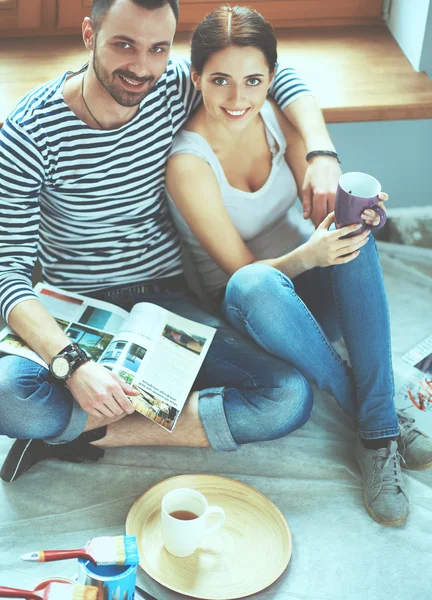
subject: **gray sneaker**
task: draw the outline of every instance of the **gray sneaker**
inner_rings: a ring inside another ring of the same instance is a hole
[[[393,440],[389,441],[388,447],[375,450],[370,450],[365,448],[359,436],[353,451],[362,473],[364,489],[364,500],[367,509],[372,518],[381,524],[390,526],[401,525],[407,517],[409,501],[403,483],[397,442]]]
[[[416,428],[415,422],[414,418],[410,417],[402,410],[397,410],[397,414],[400,426],[401,433],[401,437],[399,441],[399,452],[403,459],[402,465],[408,469],[413,470],[424,470],[432,467],[432,439]]]

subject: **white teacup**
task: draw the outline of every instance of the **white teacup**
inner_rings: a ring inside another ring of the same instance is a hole
[[[194,553],[203,537],[217,531],[225,523],[225,512],[221,507],[209,506],[205,497],[197,491],[189,488],[179,488],[167,493],[162,500],[161,520],[162,524],[162,534],[164,545],[169,553],[178,557],[187,557]],[[220,514],[220,519],[216,524],[210,527],[206,527],[207,516],[214,513]]]

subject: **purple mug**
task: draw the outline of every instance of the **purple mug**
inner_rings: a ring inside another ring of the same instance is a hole
[[[379,229],[386,223],[386,214],[384,210],[378,206],[379,197],[378,196],[381,191],[381,184],[373,177],[365,173],[357,172],[350,172],[341,176],[336,193],[335,204],[335,215],[336,227],[339,228],[357,223],[362,224],[361,228],[352,233],[348,234],[343,237],[351,237],[360,233],[367,229]],[[380,223],[376,226],[367,225],[360,216],[368,207],[376,211],[380,218]]]

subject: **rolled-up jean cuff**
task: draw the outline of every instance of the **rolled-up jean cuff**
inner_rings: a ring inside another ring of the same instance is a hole
[[[360,429],[359,432],[361,438],[370,440],[379,438],[383,438],[398,437],[400,434],[400,428],[393,428],[385,429],[377,431],[365,431]]]
[[[216,450],[229,451],[234,451],[240,448],[233,438],[227,421],[223,405],[224,395],[224,387],[219,388],[207,388],[199,393],[199,415],[211,447]]]
[[[73,441],[84,431],[88,419],[88,415],[74,399],[72,403],[72,409],[69,422],[63,432],[58,436],[54,438],[47,438],[43,441],[51,445],[58,445]]]

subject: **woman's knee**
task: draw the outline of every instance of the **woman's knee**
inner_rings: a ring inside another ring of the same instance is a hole
[[[290,279],[277,269],[269,265],[259,263],[243,266],[230,279],[227,286],[225,298],[228,305],[232,302],[236,302],[240,298],[243,302],[256,301],[258,298],[262,303],[266,296],[273,299],[275,291],[283,287],[287,287],[294,288],[293,284]]]

